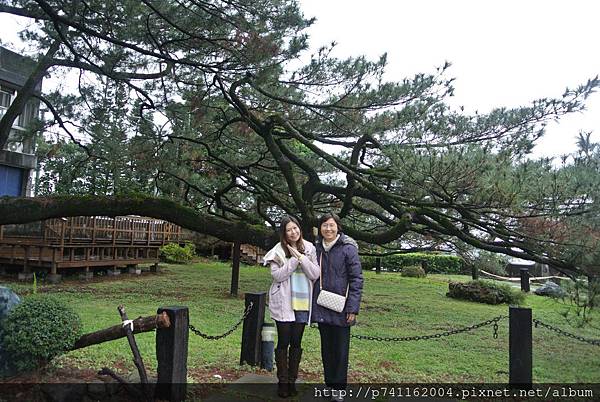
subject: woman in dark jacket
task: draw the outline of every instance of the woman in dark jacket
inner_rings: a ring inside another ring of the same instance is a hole
[[[354,325],[359,309],[363,284],[362,271],[358,254],[358,247],[355,241],[341,232],[341,224],[338,216],[328,212],[319,219],[319,237],[316,244],[317,258],[321,267],[321,278],[315,282],[313,293],[313,307],[311,321],[318,324],[321,340],[321,350],[325,381],[326,385],[334,390],[345,389],[347,382],[348,361],[350,337],[350,326]],[[337,312],[318,305],[317,301],[321,288],[342,295],[347,295],[346,303],[342,312]],[[337,393],[331,392],[334,396],[333,400],[342,400]]]

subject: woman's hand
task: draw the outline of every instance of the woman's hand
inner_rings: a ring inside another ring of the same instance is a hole
[[[349,324],[355,321],[356,319],[356,314],[352,313],[347,313],[347,323],[349,323]]]
[[[302,256],[302,254],[295,248],[289,245],[287,245],[288,248],[292,256],[297,258],[299,261]]]

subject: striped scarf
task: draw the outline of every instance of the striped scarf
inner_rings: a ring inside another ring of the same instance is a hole
[[[292,304],[292,309],[296,311],[309,311],[309,281],[308,279],[302,270],[299,264],[296,270],[292,273],[291,280]]]

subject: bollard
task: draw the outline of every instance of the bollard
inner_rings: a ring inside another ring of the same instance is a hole
[[[530,290],[529,275],[528,268],[521,268],[520,271],[521,287],[521,291],[525,292],[529,292]]]
[[[241,248],[241,243],[237,240],[232,246],[232,268],[231,285],[230,294],[233,296],[237,296],[238,292],[239,284],[240,258]]]
[[[157,371],[158,377],[155,392],[155,398],[158,399],[178,402],[186,399],[187,385],[187,367],[189,324],[189,313],[187,307],[178,307],[164,307],[158,309],[157,314],[161,314],[163,311],[167,313],[169,317],[171,325],[167,328],[158,328],[156,334],[156,353],[158,366]]]
[[[532,381],[532,312],[530,308],[523,308],[510,306],[509,311],[509,385],[517,385],[521,388],[530,388]]]
[[[247,309],[250,303],[254,303],[252,309],[243,322],[242,339],[240,361],[240,365],[246,363],[252,366],[260,365],[261,359],[261,336],[262,324],[264,321],[266,298],[266,292],[258,293],[245,293],[245,309]]]
[[[273,323],[263,323],[261,334],[262,344],[261,343],[262,353],[261,367],[268,371],[272,371],[273,369],[274,347],[274,343],[276,331],[275,327]]]

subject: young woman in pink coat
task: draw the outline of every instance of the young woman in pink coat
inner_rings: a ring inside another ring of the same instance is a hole
[[[284,216],[281,222],[279,232],[281,241],[264,256],[264,263],[270,265],[273,282],[269,291],[269,307],[271,318],[276,321],[278,340],[275,354],[278,382],[278,396],[285,397],[297,395],[295,385],[302,353],[301,342],[306,324],[310,323],[312,307],[312,292],[314,283],[319,277],[319,267],[317,262],[315,246],[303,239],[300,225],[297,219],[291,216]]]

